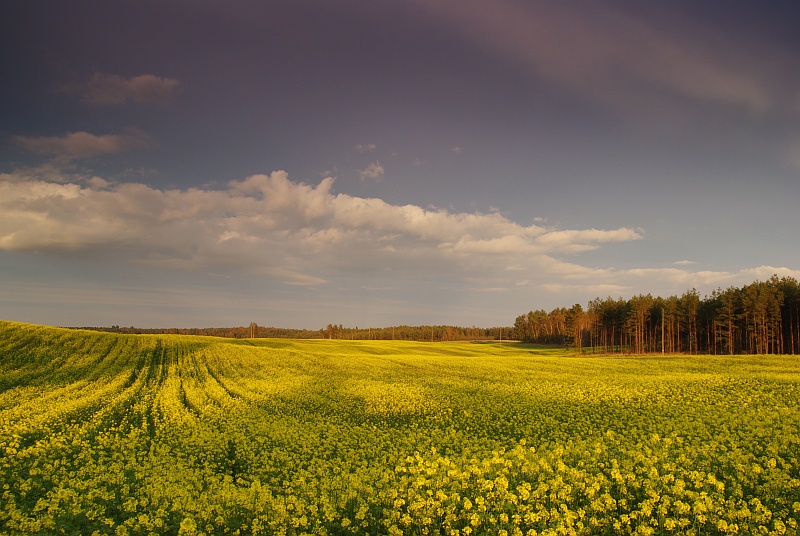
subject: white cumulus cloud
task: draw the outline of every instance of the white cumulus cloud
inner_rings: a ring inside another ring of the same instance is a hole
[[[98,177],[82,177],[70,182],[67,173],[53,180],[22,171],[0,175],[0,250],[29,251],[52,255],[71,255],[147,265],[151,268],[222,274],[248,274],[289,285],[312,287],[329,284],[345,288],[354,277],[362,285],[418,288],[421,281],[439,288],[461,289],[465,292],[522,288],[572,296],[588,293],[626,295],[641,291],[667,295],[694,287],[700,290],[748,283],[775,274],[800,278],[800,272],[784,267],[760,266],[735,272],[690,270],[682,265],[650,268],[602,269],[580,264],[578,253],[613,242],[628,242],[645,239],[642,229],[560,229],[535,225],[521,225],[498,213],[461,213],[410,205],[393,205],[382,200],[333,192],[334,179],[328,177],[315,185],[292,181],[283,170],[230,182],[223,189],[159,189],[140,183],[113,184]]]
[[[318,285],[345,274],[365,273],[378,276],[390,272],[408,278],[434,276],[473,278],[496,273],[504,274],[509,285],[534,270],[544,274],[581,273],[585,268],[557,260],[556,255],[610,241],[626,241],[641,238],[637,230],[583,231],[568,232],[516,223],[497,213],[455,213],[413,205],[395,206],[382,200],[333,193],[333,178],[323,179],[317,186],[291,181],[284,171],[230,182],[224,189],[161,190],[139,183],[112,184],[96,177],[78,182],[56,182],[34,178],[22,172],[0,175],[0,249],[63,254],[82,252],[175,269],[250,272],[301,285]]]

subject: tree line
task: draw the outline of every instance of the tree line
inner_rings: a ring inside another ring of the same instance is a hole
[[[250,326],[206,328],[151,328],[123,327],[116,325],[109,327],[88,327],[76,328],[130,334],[169,334],[211,336],[242,339],[251,338],[337,339],[354,340],[403,340],[441,342],[448,341],[488,340],[508,340],[514,338],[514,329],[510,327],[495,327],[487,328],[440,325],[426,325],[414,326],[404,325],[375,328],[346,327],[341,324],[329,324],[324,328],[317,330],[267,327],[251,321]]]
[[[587,349],[593,352],[614,353],[767,354],[800,354],[800,286],[795,278],[774,276],[766,281],[757,281],[742,287],[721,288],[702,298],[695,289],[686,291],[680,296],[654,297],[650,294],[640,294],[627,299],[597,298],[589,302],[586,310],[579,304],[550,311],[538,310],[517,317],[514,328],[515,339],[526,342],[564,344],[580,351]]]
[[[438,342],[455,341],[488,340],[508,340],[514,338],[514,329],[510,327],[494,327],[488,328],[452,326],[448,325],[431,325],[411,326],[405,325],[377,328],[348,328],[341,325],[328,324],[323,332],[324,338],[358,340],[405,340]]]
[[[242,339],[259,337],[264,338],[296,338],[300,339],[323,338],[320,330],[297,329],[260,326],[253,321],[249,326],[221,327],[193,328],[141,328],[132,326],[127,327],[116,325],[109,327],[81,327],[72,329],[82,329],[129,334],[167,334],[188,335],[207,336]]]

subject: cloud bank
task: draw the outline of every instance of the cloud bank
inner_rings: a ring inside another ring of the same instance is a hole
[[[156,263],[188,269],[237,269],[279,277],[291,283],[320,284],[343,273],[396,271],[410,277],[447,273],[454,277],[483,276],[509,266],[525,266],[550,273],[579,272],[582,268],[558,261],[551,255],[594,248],[600,243],[641,239],[641,232],[629,229],[561,231],[533,225],[524,227],[496,213],[451,213],[444,210],[427,210],[415,205],[396,206],[374,198],[364,198],[332,193],[333,179],[327,178],[315,186],[290,181],[285,172],[257,175],[229,183],[225,189],[159,190],[137,182],[111,186],[98,177],[79,183],[38,180],[25,173],[0,175],[0,249],[58,253],[97,252],[146,263]]]
[[[470,290],[536,288],[554,292],[573,291],[622,294],[644,282],[662,286],[679,285],[679,290],[706,283],[716,286],[778,275],[800,275],[784,268],[760,267],[738,272],[693,272],[675,267],[621,270],[592,268],[575,262],[576,254],[615,242],[643,240],[643,230],[631,228],[566,230],[535,225],[521,225],[497,213],[452,213],[445,210],[427,210],[415,205],[394,206],[382,200],[334,193],[332,177],[313,185],[291,181],[284,171],[229,182],[224,189],[162,190],[138,183],[111,184],[99,178],[55,182],[22,173],[0,174],[0,249],[8,251],[33,251],[47,254],[92,256],[172,270],[213,273],[246,273],[285,284],[306,286],[337,285],[349,278],[388,282],[395,287],[421,282]]]

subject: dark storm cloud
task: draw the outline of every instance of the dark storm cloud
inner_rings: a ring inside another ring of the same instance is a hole
[[[299,294],[297,289],[395,289],[410,310],[497,311],[574,303],[595,297],[586,293],[681,292],[688,286],[745,283],[772,270],[795,275],[800,257],[775,230],[794,226],[800,147],[800,46],[793,3],[673,2],[666,4],[616,0],[590,3],[511,0],[341,1],[200,2],[122,1],[31,2],[11,0],[0,7],[0,185],[3,205],[0,256],[22,265],[46,258],[55,271],[69,259],[82,259],[81,281],[146,264],[153,279],[180,272],[179,283],[201,288],[225,279],[238,294],[252,294],[238,279],[242,273],[306,311],[317,311],[319,294]],[[370,301],[352,290],[351,319]],[[17,281],[36,286],[34,271],[20,269]],[[277,168],[318,186],[290,181]],[[204,269],[217,275],[200,282]]]
[[[623,106],[635,95],[646,92],[650,101],[672,95],[686,99],[741,107],[754,113],[778,110],[795,112],[800,89],[793,53],[760,41],[760,36],[744,32],[728,33],[714,25],[714,20],[696,21],[687,13],[681,15],[674,5],[627,9],[614,2],[586,4],[571,2],[522,2],[507,0],[487,3],[476,0],[456,1],[445,0],[438,2],[418,2],[420,8],[433,14],[446,25],[460,31],[466,39],[547,80],[589,97]],[[669,27],[663,24],[669,18]]]

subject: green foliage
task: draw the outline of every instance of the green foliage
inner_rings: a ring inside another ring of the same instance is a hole
[[[125,335],[76,331],[0,322],[0,533],[17,534],[537,534],[797,534],[800,501],[800,363],[781,356],[616,358],[567,357],[564,351],[519,344],[257,339],[242,341],[187,336]]]
[[[800,354],[800,285],[794,278],[773,276],[766,282],[755,282],[740,288],[719,289],[702,299],[694,288],[679,296],[653,298],[650,294],[634,296],[628,300],[596,299],[589,302],[587,310],[557,308],[549,313],[543,310],[532,311],[516,318],[514,329],[514,337],[523,342],[558,343],[569,337],[576,349],[588,346],[591,352],[643,354],[647,353],[732,354]]]

